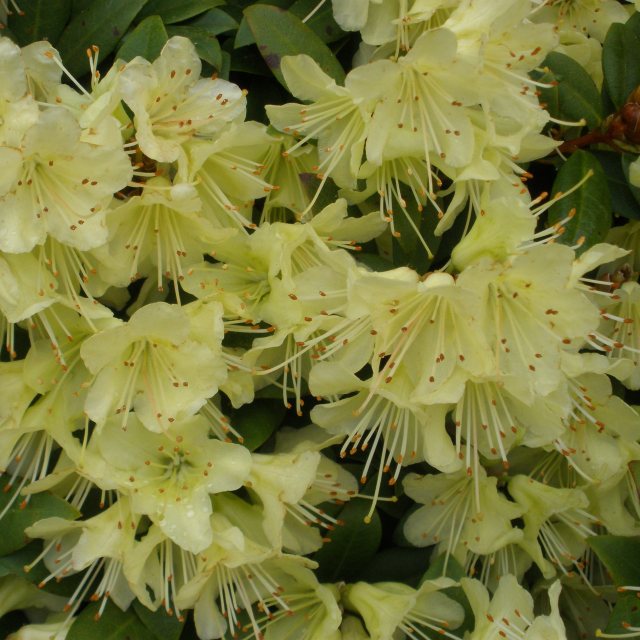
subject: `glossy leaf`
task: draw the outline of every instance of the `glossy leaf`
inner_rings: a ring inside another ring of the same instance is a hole
[[[246,17],[243,17],[238,28],[234,41],[234,48],[236,49],[248,46],[255,43],[255,38],[248,24]]]
[[[35,561],[41,553],[43,546],[42,541],[38,540],[30,543],[26,546],[8,555],[0,557],[0,577],[14,574],[23,578],[32,583],[38,585],[50,575],[50,571],[41,560],[34,565],[26,572],[25,567]],[[48,592],[58,595],[71,596],[76,589],[84,574],[78,573],[61,580],[49,580],[43,588]]]
[[[140,56],[150,61],[156,60],[168,38],[168,34],[160,17],[158,16],[151,16],[146,18],[130,33],[124,38],[116,57],[126,61],[130,60],[137,56]]]
[[[591,151],[598,160],[602,166],[606,176],[612,203],[612,210],[614,214],[630,219],[640,219],[640,190],[630,185],[624,171],[625,156],[621,157],[619,153],[607,151]]]
[[[327,2],[321,5],[319,9],[314,11],[319,5],[318,0],[298,0],[293,3],[289,9],[290,12],[302,20],[313,14],[304,23],[313,30],[323,42],[330,43],[340,39],[346,35],[333,18],[331,3]]]
[[[542,67],[545,71],[543,75],[538,76],[539,81],[554,85],[547,88],[541,88],[540,100],[554,117],[564,120],[577,122],[584,118],[589,128],[596,128],[602,119],[599,90],[585,69],[577,62],[568,56],[557,52],[552,52],[546,57]]]
[[[638,53],[640,49],[640,36],[635,33],[633,29],[618,23],[613,23],[609,29],[603,46],[602,59],[604,78],[608,93],[616,108],[620,108],[626,101],[631,91],[640,85],[640,65],[638,65]]]
[[[24,529],[42,519],[56,516],[67,519],[73,520],[80,516],[79,512],[64,500],[48,492],[33,494],[27,502],[23,502],[21,495],[17,498],[2,518],[2,534],[0,538],[0,555],[7,555],[25,546],[30,540],[24,535]],[[0,491],[0,511],[1,513],[13,498],[15,486],[10,491]],[[5,481],[2,490],[8,485]]]
[[[178,640],[184,627],[184,621],[178,620],[177,616],[169,616],[163,607],[159,607],[156,611],[151,611],[136,599],[133,604],[133,609],[140,620],[149,631],[151,631],[157,640]]]
[[[445,576],[457,581],[458,580],[466,575],[464,568],[456,559],[454,556],[442,553],[432,560],[428,570],[424,574],[424,580],[435,579],[439,577]]]
[[[199,57],[210,64],[218,70],[222,67],[222,53],[219,42],[215,36],[209,33],[206,29],[192,26],[167,27],[168,36],[180,35],[189,38],[194,44]]]
[[[183,21],[203,13],[206,11],[224,4],[224,0],[181,0],[177,3],[176,0],[149,0],[144,8],[140,13],[140,18],[144,18],[148,16],[155,15],[160,16],[165,24],[171,24]]]
[[[224,11],[220,9],[213,9],[192,20],[189,26],[205,29],[209,34],[214,36],[234,30],[238,28],[238,23],[234,18]]]
[[[71,0],[32,0],[19,3],[25,15],[19,15],[15,13],[8,18],[8,25],[20,45],[25,46],[35,41],[46,39],[55,45],[66,25],[71,14]]]
[[[123,612],[109,600],[101,616],[96,620],[96,615],[100,608],[101,602],[93,603],[84,608],[72,625],[65,640],[157,640],[156,636],[140,621],[132,607]]]
[[[382,533],[381,521],[375,510],[370,523],[363,521],[371,506],[367,501],[353,500],[346,504],[336,517],[345,523],[335,528],[330,534],[330,539],[312,558],[320,564],[316,572],[318,578],[321,582],[356,581],[374,556],[380,545]]]
[[[298,18],[291,13],[272,6],[258,4],[247,8],[245,14],[249,26],[254,36],[259,50],[265,61],[277,79],[286,87],[281,70],[281,61],[284,56],[304,53],[312,57],[326,73],[340,83],[344,81],[345,74],[340,64],[325,43],[305,24]]]
[[[231,413],[230,418],[231,424],[235,430],[239,432],[244,439],[244,446],[253,451],[266,442],[284,418],[285,410],[282,400],[257,399],[252,402]]]
[[[260,56],[255,47],[245,47],[238,49],[229,51],[230,59],[230,70],[260,76],[271,79],[272,75],[263,58]]]
[[[588,542],[609,572],[616,586],[640,586],[640,537],[627,537],[608,535],[602,535],[588,538]]]
[[[632,637],[626,634],[631,633],[630,627],[640,630],[640,600],[635,593],[627,593],[618,599],[612,612],[607,626],[605,630],[606,634],[620,634],[619,638]],[[619,637],[614,635],[612,637]]]
[[[420,212],[414,198],[410,191],[405,187],[403,193],[406,204],[406,214],[397,206],[394,217],[394,227],[397,235],[393,239],[393,261],[396,266],[408,266],[422,273],[427,271],[443,237],[434,234],[438,222],[437,211],[428,203]]]
[[[105,1],[91,3],[86,9],[73,18],[62,34],[58,43],[58,50],[69,72],[75,76],[81,76],[90,71],[86,55],[86,49],[96,44],[100,49],[100,56],[102,60],[111,53],[116,47],[140,10],[148,0],[103,0]]]
[[[403,582],[412,586],[417,586],[428,563],[430,550],[411,548],[389,548],[379,552],[364,566],[359,579],[369,582],[388,581]]]
[[[564,196],[549,208],[549,224],[560,223],[575,209],[572,219],[563,225],[565,229],[557,241],[571,246],[580,245],[576,252],[580,253],[596,243],[603,241],[611,225],[612,218],[611,209],[611,199],[604,171],[595,156],[585,151],[577,151],[561,167],[553,186],[553,196],[567,192],[591,172],[591,177],[572,193]]]

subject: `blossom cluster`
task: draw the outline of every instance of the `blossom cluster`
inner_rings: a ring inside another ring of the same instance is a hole
[[[344,30],[361,31],[362,43],[342,86],[306,54],[284,58],[280,67],[290,93],[301,102],[266,106],[270,126],[246,120],[246,92],[226,79],[203,77],[195,46],[183,36],[171,37],[156,60],[115,61],[103,78],[98,70],[98,50],[90,51],[91,87],[83,87],[67,72],[57,51],[46,41],[22,47],[0,37],[0,322],[7,357],[0,364],[0,467],[6,474],[7,511],[48,491],[67,502],[70,515],[42,518],[24,531],[44,545],[24,570],[47,566],[40,592],[22,578],[0,578],[0,589],[24,594],[25,603],[65,613],[24,627],[13,638],[64,637],[88,599],[127,610],[134,601],[182,619],[190,609],[201,640],[229,637],[314,640],[458,637],[466,609],[452,595],[457,588],[476,619],[464,632],[469,639],[566,637],[566,611],[574,611],[574,627],[593,631],[577,604],[604,582],[586,540],[595,535],[640,536],[640,501],[633,469],[640,461],[640,416],[613,389],[640,389],[640,286],[637,281],[640,222],[615,228],[607,241],[582,250],[559,242],[568,219],[546,228],[542,222],[551,203],[529,195],[527,162],[547,156],[560,144],[547,133],[555,121],[538,98],[542,83],[531,76],[551,50],[574,56],[587,68],[599,68],[600,44],[611,22],[625,22],[633,9],[612,0],[578,3],[531,0],[333,0],[334,17]],[[342,524],[333,505],[369,500],[368,520],[392,493],[416,503],[401,528],[405,541],[443,558],[443,576],[424,580],[417,588],[394,582],[320,583],[311,557]],[[421,273],[405,265],[378,272],[359,259],[362,245],[388,247],[409,225],[432,257],[412,210],[433,218],[437,238],[464,215],[465,232],[442,269]],[[226,414],[275,389],[287,408],[311,424],[278,430],[269,449],[251,451]],[[545,614],[521,584],[527,571],[549,590]],[[78,574],[82,576],[70,597],[47,596],[46,584]],[[452,562],[461,565],[469,577],[444,577]],[[318,205],[331,185],[339,195],[325,206]]]

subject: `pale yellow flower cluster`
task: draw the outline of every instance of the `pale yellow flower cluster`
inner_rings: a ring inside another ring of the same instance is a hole
[[[476,618],[464,632],[469,640],[566,638],[559,602],[599,579],[587,564],[587,538],[602,532],[625,536],[640,534],[640,504],[631,468],[640,461],[640,416],[611,387],[640,388],[640,300],[637,282],[606,277],[637,268],[637,223],[583,252],[557,242],[566,221],[542,230],[539,221],[548,207],[529,197],[522,163],[548,155],[558,144],[543,132],[552,119],[538,99],[538,84],[528,76],[552,50],[601,40],[606,26],[629,15],[617,2],[540,2],[536,0],[333,0],[335,18],[344,29],[361,31],[363,43],[342,86],[307,55],[284,58],[281,69],[290,91],[301,103],[266,106],[271,126],[245,120],[246,94],[231,81],[202,77],[195,46],[183,37],[171,37],[156,60],[117,61],[102,80],[95,73],[90,90],[61,83],[64,68],[57,52],[45,41],[22,48],[0,37],[0,312],[7,359],[0,363],[0,468],[7,476],[8,510],[46,490],[63,498],[78,517],[41,519],[24,532],[45,543],[28,570],[43,562],[49,572],[41,584],[83,572],[79,588],[61,602],[10,578],[0,578],[0,593],[66,614],[18,632],[16,638],[64,637],[86,598],[128,609],[134,601],[181,618],[191,609],[202,640],[230,637],[313,640],[455,639],[465,620],[464,597]],[[366,522],[392,493],[415,503],[397,535],[415,547],[433,547],[433,557],[462,566],[470,577],[426,579],[416,588],[395,582],[320,584],[310,558],[341,523],[333,504],[369,498]],[[417,230],[410,207],[432,217],[439,236],[466,210],[466,230],[443,269],[423,274],[405,265],[376,272],[358,257],[362,245],[385,247],[397,237],[397,211]],[[275,391],[295,418],[309,417],[309,426],[280,429],[260,453],[252,449],[224,415]],[[520,581],[529,569],[547,581],[550,606],[542,616]],[[330,184],[340,191],[327,206],[317,204]],[[574,43],[563,31],[569,24],[582,32]],[[343,463],[355,460],[358,479]]]

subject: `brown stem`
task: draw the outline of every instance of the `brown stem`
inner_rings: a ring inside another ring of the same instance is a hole
[[[596,130],[589,132],[586,134],[575,139],[563,142],[557,149],[562,153],[571,153],[590,145],[595,144],[606,144],[617,150],[617,147],[609,131],[604,132]]]

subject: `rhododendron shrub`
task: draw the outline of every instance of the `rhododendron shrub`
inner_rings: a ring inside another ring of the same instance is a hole
[[[0,398],[0,627],[12,640],[109,638],[314,640],[553,639],[640,637],[640,415],[635,407],[640,383],[640,76],[635,57],[640,45],[638,4],[613,0],[302,0],[277,3],[117,0],[108,3],[0,2]]]

